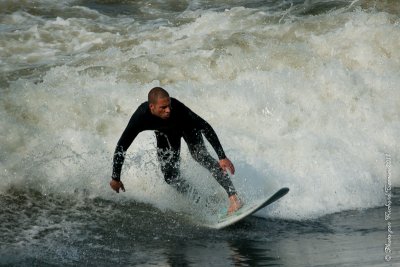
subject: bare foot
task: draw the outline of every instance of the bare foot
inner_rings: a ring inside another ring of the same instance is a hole
[[[230,204],[228,210],[228,214],[231,214],[236,211],[240,209],[243,205],[242,201],[240,200],[236,194],[231,196],[230,195],[229,200]]]

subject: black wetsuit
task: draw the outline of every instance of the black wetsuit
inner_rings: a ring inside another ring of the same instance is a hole
[[[224,151],[216,134],[212,127],[204,120],[179,101],[171,97],[171,111],[169,119],[162,119],[152,114],[150,110],[148,102],[142,103],[134,113],[117,144],[113,161],[113,171],[112,178],[116,180],[120,180],[120,175],[125,156],[125,153],[139,132],[146,130],[155,130],[157,142],[157,153],[161,166],[165,181],[181,192],[187,191],[188,186],[180,176],[179,166],[180,164],[180,156],[181,138],[183,137],[187,144],[192,157],[204,167],[208,169],[221,186],[225,189],[229,196],[236,193],[235,189],[228,175],[223,172],[218,163],[207,151],[202,135],[203,134],[215,150],[220,160],[226,158]]]

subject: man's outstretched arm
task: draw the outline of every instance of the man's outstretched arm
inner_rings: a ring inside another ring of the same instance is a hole
[[[127,150],[140,131],[139,116],[139,108],[132,116],[126,128],[120,138],[117,144],[114,152],[113,163],[113,168],[111,180],[110,185],[118,194],[120,190],[125,191],[124,185],[121,181],[120,177],[123,164],[125,159],[125,155]]]
[[[191,116],[193,118],[208,141],[212,146],[217,154],[217,155],[219,159],[219,164],[221,168],[225,171],[230,170],[231,174],[235,174],[235,169],[233,163],[227,158],[222,146],[216,133],[209,123],[196,114],[190,110]]]

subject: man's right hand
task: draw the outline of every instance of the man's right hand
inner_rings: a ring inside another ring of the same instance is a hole
[[[110,185],[112,189],[118,193],[119,193],[120,188],[123,192],[125,192],[125,189],[123,184],[122,181],[118,181],[113,179],[110,181]]]

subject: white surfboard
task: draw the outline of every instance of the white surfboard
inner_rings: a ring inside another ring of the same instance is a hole
[[[232,214],[228,215],[224,212],[224,214],[220,214],[218,221],[214,224],[207,224],[203,226],[214,229],[221,229],[238,222],[251,215],[261,209],[269,205],[282,197],[288,193],[289,189],[287,188],[282,188],[271,196],[261,200],[254,202],[249,203],[245,203],[244,206]]]

